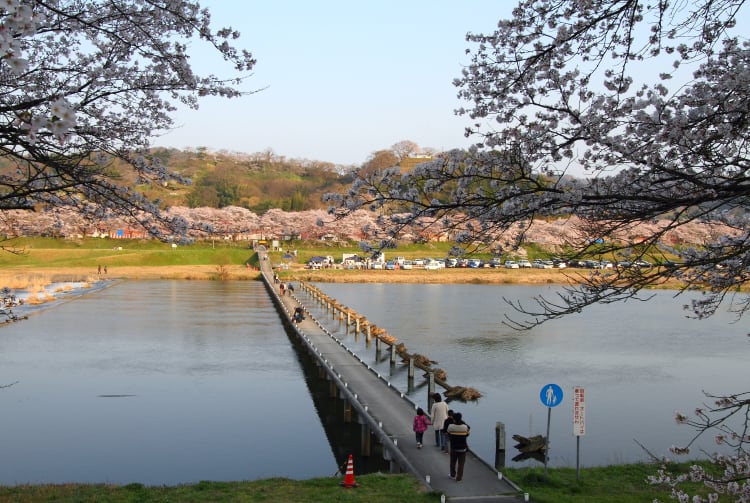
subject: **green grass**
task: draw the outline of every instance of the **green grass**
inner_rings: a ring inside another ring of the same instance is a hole
[[[103,502],[247,502],[349,502],[384,503],[397,502],[432,503],[440,501],[440,493],[427,493],[412,476],[404,474],[369,474],[355,477],[359,487],[348,489],[340,486],[341,477],[316,478],[301,481],[279,478],[237,482],[204,482],[174,486],[81,484],[0,486],[0,502]],[[576,470],[572,468],[550,468],[545,478],[542,467],[503,470],[504,474],[531,495],[531,501],[537,503],[650,503],[657,499],[663,502],[670,501],[669,490],[647,484],[647,476],[656,474],[657,465],[644,463],[580,469],[580,480],[576,480]],[[681,463],[668,466],[673,473],[685,473],[691,463]],[[693,483],[692,489],[703,487]]]
[[[671,489],[648,484],[647,477],[656,475],[658,468],[657,464],[639,463],[638,464],[616,465],[581,469],[578,481],[575,468],[561,468],[549,469],[545,478],[543,467],[512,469],[505,470],[504,474],[531,495],[531,501],[538,503],[650,503],[657,499],[663,502],[675,501],[670,499]],[[666,468],[673,474],[686,473],[693,462],[671,464]],[[694,494],[696,490],[705,496],[706,491],[702,484],[693,483],[682,487]],[[705,467],[713,466],[706,462],[698,462]]]
[[[85,267],[95,267],[98,263],[109,267],[122,266],[222,265],[242,264],[249,260],[255,253],[246,243],[234,243],[221,240],[213,243],[209,241],[173,248],[170,244],[152,240],[124,240],[101,239],[69,240],[46,238],[24,238],[1,243],[7,248],[11,248],[21,253],[0,252],[0,267],[16,267],[20,266],[46,268]]]
[[[340,486],[341,478],[318,478],[301,481],[279,478],[245,482],[201,482],[189,485],[149,487],[140,484],[116,485],[84,484],[0,486],[0,502],[24,503],[29,502],[121,503],[174,502],[240,502],[284,502],[315,503],[322,502],[383,503],[407,501],[417,503],[432,503],[440,501],[440,496],[420,489],[415,478],[405,475],[392,475],[370,474],[356,477],[359,488],[345,488]]]

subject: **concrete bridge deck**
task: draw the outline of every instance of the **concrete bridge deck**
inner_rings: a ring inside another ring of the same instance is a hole
[[[446,501],[496,502],[524,501],[520,488],[504,477],[494,468],[472,452],[467,454],[463,480],[459,483],[449,477],[449,456],[434,445],[434,438],[431,427],[425,434],[425,442],[422,449],[417,448],[412,427],[412,420],[415,414],[415,407],[412,402],[362,362],[311,316],[307,314],[306,319],[294,327],[302,342],[326,370],[329,379],[336,383],[341,398],[347,400],[356,412],[360,421],[365,422],[395,464],[403,471],[413,473],[428,489],[445,495]],[[270,294],[289,321],[295,308],[300,305],[296,295],[281,295],[274,282],[270,261],[261,253],[261,270]]]

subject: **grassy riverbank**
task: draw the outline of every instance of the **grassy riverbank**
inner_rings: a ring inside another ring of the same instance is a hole
[[[187,246],[174,246],[156,241],[95,239],[91,238],[78,241],[43,238],[20,238],[3,244],[6,248],[13,247],[18,253],[0,252],[0,287],[26,278],[30,283],[37,283],[45,278],[49,281],[90,281],[99,278],[98,267],[107,268],[104,277],[132,279],[245,280],[257,279],[257,255],[243,243],[235,243],[228,241],[202,242]],[[501,268],[422,270],[345,270],[341,269],[307,270],[304,265],[313,255],[331,255],[339,261],[343,253],[357,253],[358,249],[353,246],[330,247],[312,244],[308,245],[299,244],[297,258],[293,260],[286,259],[283,252],[271,252],[270,257],[273,265],[284,265],[279,274],[283,279],[322,282],[380,283],[442,283],[526,285],[562,284],[577,281],[581,276],[591,274],[591,269],[509,269]],[[399,249],[397,253],[408,258],[447,256],[449,245],[445,243],[433,244],[409,245]],[[664,288],[679,288],[678,283],[660,285]],[[542,256],[543,251],[533,250],[537,255]]]
[[[406,475],[369,474],[355,477],[359,487],[350,490],[339,486],[340,478],[318,478],[299,481],[277,478],[243,482],[203,482],[188,485],[149,487],[138,484],[118,485],[85,484],[0,486],[0,502],[28,503],[47,502],[97,502],[106,501],[110,503],[151,502],[287,502],[338,502],[389,503],[393,502],[434,503],[440,501],[440,494],[426,492],[413,477]],[[575,468],[549,469],[545,479],[542,468],[509,469],[504,473],[530,494],[530,501],[540,503],[621,503],[652,502],[656,497],[664,502],[669,501],[669,490],[648,485],[645,478],[656,473],[657,466],[650,463],[581,469],[580,480],[576,480]],[[687,470],[687,463],[670,467],[676,472],[682,473]]]

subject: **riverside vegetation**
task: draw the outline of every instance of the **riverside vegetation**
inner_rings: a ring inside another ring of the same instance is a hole
[[[369,474],[356,477],[359,487],[352,489],[341,488],[337,478],[317,478],[299,481],[282,478],[275,478],[252,481],[224,482],[201,481],[197,483],[174,486],[145,486],[137,483],[124,485],[82,484],[0,486],[0,502],[26,503],[49,502],[97,502],[106,501],[111,503],[148,502],[293,502],[297,503],[342,502],[392,503],[406,501],[417,503],[440,502],[440,494],[426,492],[415,478],[404,474]],[[542,468],[507,469],[504,473],[531,495],[531,501],[539,503],[619,503],[652,502],[656,497],[661,501],[669,501],[669,489],[649,485],[645,479],[656,472],[656,465],[643,463],[581,469],[579,480],[573,468],[550,468],[545,478]],[[674,473],[683,473],[688,470],[689,464],[682,463],[669,466]]]
[[[40,238],[24,238],[4,243],[19,253],[0,253],[0,287],[41,291],[46,284],[65,281],[89,282],[99,279],[97,267],[107,265],[107,278],[213,280],[258,280],[257,255],[244,244],[222,242],[173,247],[157,241],[143,241],[90,239],[75,241]],[[204,482],[168,487],[149,487],[138,484],[123,485],[93,484],[32,485],[0,486],[0,502],[76,501],[143,502],[160,501],[222,502],[289,501],[301,502],[340,501],[355,502],[440,501],[439,494],[426,493],[415,478],[404,475],[369,474],[357,477],[360,488],[342,489],[335,479],[321,478],[299,481],[281,478],[253,481],[227,482]],[[532,495],[532,501],[543,502],[609,503],[651,501],[656,498],[667,502],[670,489],[648,485],[647,477],[656,473],[658,465],[654,463],[584,468],[578,481],[572,468],[550,468],[546,478],[539,467],[506,469],[506,475]],[[357,247],[334,247],[298,243],[297,260],[288,264],[280,251],[271,254],[272,263],[290,266],[280,274],[286,278],[316,281],[443,282],[525,284],[563,282],[565,271],[553,270],[458,269],[435,271],[384,271],[306,270],[302,265],[314,255],[331,255],[339,258],[342,253],[357,253]],[[445,257],[448,245],[430,244],[399,247],[398,254],[408,257]],[[677,473],[686,472],[689,464],[669,464],[669,469]]]

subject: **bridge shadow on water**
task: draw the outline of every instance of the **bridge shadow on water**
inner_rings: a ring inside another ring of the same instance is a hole
[[[285,331],[293,347],[302,370],[315,407],[323,427],[340,473],[344,475],[349,455],[353,456],[356,474],[361,474],[390,471],[390,464],[384,457],[382,445],[376,441],[367,428],[358,422],[355,411],[347,411],[345,400],[331,395],[330,383],[320,371],[316,361],[307,351],[305,347],[299,340],[294,328],[287,320],[283,320]]]

